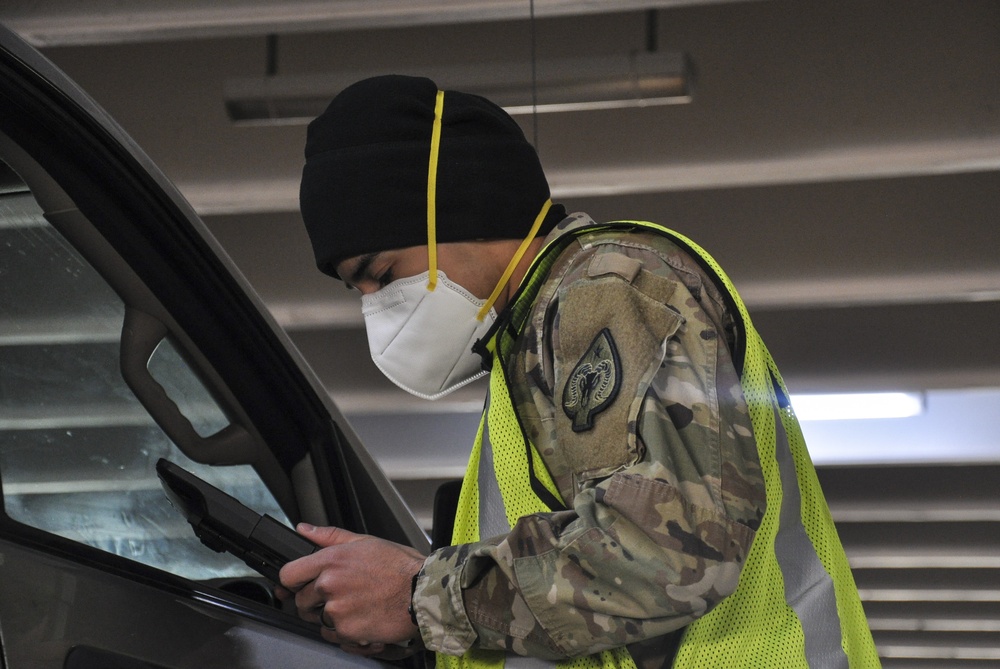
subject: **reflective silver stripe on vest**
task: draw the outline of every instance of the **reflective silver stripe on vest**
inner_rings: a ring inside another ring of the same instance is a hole
[[[479,499],[478,519],[479,535],[481,540],[487,538],[509,533],[511,529],[506,516],[505,507],[496,477],[494,465],[493,449],[490,438],[487,418],[491,402],[491,395],[487,393],[483,422],[482,438],[477,476]]]
[[[488,415],[492,397],[488,392],[485,407],[477,479],[479,501],[478,518],[480,539],[510,533],[511,527],[507,520],[505,507],[496,477],[492,444],[489,437]],[[508,652],[504,659],[504,669],[552,669],[556,664],[555,662],[531,657],[527,657]]]
[[[786,603],[796,612],[804,633],[806,658],[810,669],[847,669],[850,663],[842,647],[842,636],[833,581],[823,566],[801,520],[801,495],[786,432],[780,418],[779,412],[775,409],[776,439],[775,449],[782,487],[782,499],[779,520],[779,527],[775,540],[775,553],[784,578]]]

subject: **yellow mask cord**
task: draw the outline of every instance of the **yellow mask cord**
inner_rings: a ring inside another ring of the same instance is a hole
[[[437,284],[436,212],[436,188],[444,99],[444,91],[439,90],[436,96],[434,118],[432,129],[427,186],[428,269],[429,273],[427,290],[433,291]],[[521,243],[490,296],[477,314],[477,320],[483,321],[509,280],[514,270],[535,237],[545,218],[552,204],[551,199],[546,199],[528,234]]]
[[[436,214],[436,182],[440,144],[444,98],[444,91],[439,90],[436,97],[434,119],[432,131],[427,186],[427,216],[429,276],[427,289],[432,292],[437,286]]]
[[[551,199],[546,199],[528,234],[522,241],[502,275],[498,283],[484,305],[477,314],[477,320],[483,321],[509,280],[519,262],[526,252],[531,242],[535,237],[552,205]]]

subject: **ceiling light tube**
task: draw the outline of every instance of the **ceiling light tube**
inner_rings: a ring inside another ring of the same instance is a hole
[[[917,393],[887,392],[881,393],[819,394],[791,395],[791,402],[797,417],[803,421],[905,418],[920,415],[924,408],[924,400],[922,395]]]
[[[691,66],[685,53],[637,52],[631,54],[554,59],[536,62],[534,94],[531,79],[530,63],[490,63],[427,68],[416,71],[395,70],[394,73],[430,77],[441,87],[482,95],[502,106],[511,114],[519,114],[627,108],[691,102]],[[285,75],[231,79],[225,82],[224,92],[226,108],[231,120],[238,124],[298,124],[307,122],[321,113],[337,93],[356,81],[385,72],[351,72],[304,75]]]

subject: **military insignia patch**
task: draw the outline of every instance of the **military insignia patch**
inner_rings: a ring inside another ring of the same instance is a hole
[[[621,382],[621,369],[618,351],[608,328],[604,328],[597,335],[571,373],[564,388],[562,402],[564,412],[573,421],[572,428],[575,433],[592,429],[595,415],[609,406],[618,394]]]

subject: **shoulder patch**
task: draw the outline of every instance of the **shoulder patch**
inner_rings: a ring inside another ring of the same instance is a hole
[[[607,408],[614,400],[618,393],[621,385],[621,363],[616,345],[609,329],[604,327],[596,336],[571,373],[565,386],[562,399],[563,410],[572,421],[573,432],[581,432],[593,428],[595,415]]]

